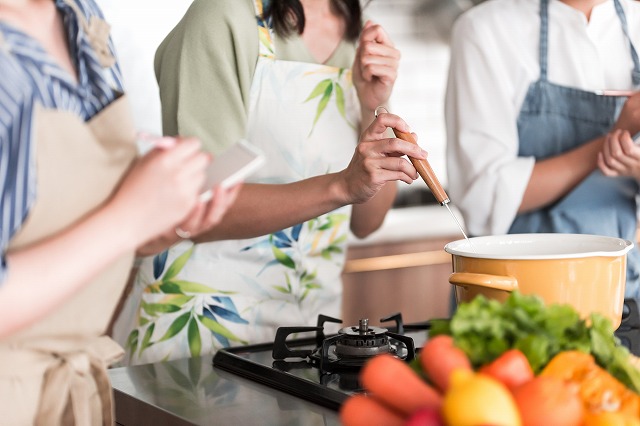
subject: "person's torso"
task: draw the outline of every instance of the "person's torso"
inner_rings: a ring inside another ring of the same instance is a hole
[[[84,63],[88,68],[79,72],[80,84],[76,85],[35,45],[24,34],[12,33],[0,41],[14,72],[27,77],[13,81],[18,86],[41,73],[51,78],[38,81],[41,87],[16,93],[28,93],[29,97],[10,99],[21,114],[12,123],[14,129],[29,129],[26,134],[14,130],[11,140],[21,148],[28,147],[29,155],[23,166],[27,170],[24,177],[31,185],[29,202],[16,232],[11,237],[7,252],[17,251],[64,231],[99,207],[108,199],[135,157],[135,132],[126,100],[112,85],[113,57],[107,54],[88,55],[86,59],[96,59],[96,63]],[[133,253],[125,253],[87,283],[60,306],[34,324],[0,341],[1,358],[5,361],[0,368],[0,388],[3,394],[20,393],[20,403],[8,408],[12,399],[4,400],[0,407],[4,420],[11,424],[76,422],[80,424],[98,424],[111,422],[110,392],[104,368],[122,354],[122,350],[111,340],[102,336],[118,301],[131,265]],[[94,37],[89,23],[100,25],[99,19],[82,8],[87,4],[67,1],[78,18],[80,47],[71,48],[72,56],[77,58],[81,49],[105,48],[108,43],[108,32],[102,37]],[[73,258],[67,258],[68,268],[83,267]],[[97,41],[99,45],[82,45],[90,39]],[[94,89],[103,90],[103,96],[94,97]],[[76,16],[68,12],[67,19]],[[46,281],[46,271],[40,271]],[[3,26],[3,36],[8,34]],[[104,73],[106,78],[96,78]]]
[[[548,35],[550,18],[547,0],[541,0],[540,13],[539,56],[540,78],[529,87],[518,117],[519,157],[531,156],[541,161],[567,152],[606,134],[614,124],[625,101],[625,97],[605,96],[590,91],[549,82],[550,70],[558,65],[549,60],[550,39]],[[638,191],[638,184],[634,179],[625,177],[606,177],[597,169],[555,203],[537,210],[517,215],[509,230],[509,233],[543,232],[578,233],[604,235],[624,238],[633,241],[636,233],[636,195]],[[625,70],[633,86],[640,86],[640,64],[636,50],[625,36],[624,44],[627,48],[632,66]],[[627,293],[631,295],[636,292],[638,275],[638,251],[629,253]],[[628,33],[626,15],[617,0],[613,0],[615,14],[609,22],[620,27],[622,35]]]
[[[136,285],[142,299],[137,326],[128,338],[130,362],[135,363],[212,352],[219,347],[273,340],[276,326],[291,324],[314,324],[319,313],[340,316],[341,275],[348,235],[351,207],[347,206],[287,229],[257,238],[191,245],[183,243],[160,255],[144,261]],[[250,177],[249,182],[266,183],[287,183],[341,170],[347,166],[357,142],[360,111],[350,69],[275,58],[271,30],[258,18],[260,53],[251,89],[246,139],[266,153],[267,164]]]
[[[548,80],[559,85],[590,91],[609,89],[629,90],[633,88],[630,72],[633,66],[629,50],[628,41],[619,23],[613,0],[607,1],[595,7],[588,23],[584,14],[557,0],[549,0],[548,58],[549,63]],[[536,0],[492,0],[475,7],[461,17],[458,25],[465,26],[469,43],[478,43],[484,46],[497,46],[485,52],[489,52],[488,60],[496,64],[501,83],[510,88],[514,109],[519,110],[531,83],[535,82],[540,77],[539,50],[540,18],[539,14],[540,2]],[[627,17],[629,37],[636,46],[640,45],[640,2],[622,0],[621,4]]]

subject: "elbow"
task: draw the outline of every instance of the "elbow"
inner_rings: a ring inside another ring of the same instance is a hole
[[[359,239],[363,239],[370,235],[374,230],[364,229],[352,229],[352,231],[353,235],[357,237]]]
[[[359,239],[363,239],[367,237],[381,227],[382,221],[374,223],[354,223],[352,220],[351,227],[351,231],[353,235]]]

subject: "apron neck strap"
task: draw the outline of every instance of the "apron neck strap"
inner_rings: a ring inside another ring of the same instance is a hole
[[[630,51],[634,66],[632,73],[632,79],[634,86],[640,86],[640,61],[636,50],[631,40],[629,33],[627,20],[626,15],[619,0],[614,0],[615,9],[618,16],[621,22],[622,29],[629,43]]]
[[[268,58],[275,59],[275,48],[273,40],[274,38],[271,19],[264,19],[264,10],[269,7],[270,0],[254,0],[254,7],[256,15],[259,45],[259,56]]]
[[[539,48],[540,79],[546,82],[548,73],[548,0],[541,0],[540,7],[540,25]]]
[[[548,12],[548,8],[549,0],[541,0],[540,5],[540,33],[539,52],[540,74],[540,79],[546,81],[548,77],[548,27],[549,23]],[[634,66],[632,72],[632,81],[635,86],[640,85],[640,62],[638,54],[633,44],[629,35],[628,26],[625,12],[619,0],[614,0],[615,9],[621,24],[622,29],[625,36],[629,43],[631,56]]]

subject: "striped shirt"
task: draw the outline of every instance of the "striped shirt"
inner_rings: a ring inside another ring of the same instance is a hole
[[[5,280],[7,269],[4,255],[9,242],[24,222],[36,194],[36,175],[32,133],[32,123],[34,107],[38,103],[47,108],[74,112],[86,122],[116,98],[116,91],[122,91],[121,75],[117,65],[106,69],[101,66],[73,9],[63,0],[54,0],[57,8],[63,18],[71,53],[78,75],[78,83],[46,53],[39,42],[9,24],[0,21],[0,229],[0,285]],[[79,10],[88,19],[92,16],[103,17],[94,0],[75,0]],[[110,49],[114,52],[113,46],[110,41]]]

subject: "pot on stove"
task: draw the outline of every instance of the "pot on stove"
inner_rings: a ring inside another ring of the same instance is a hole
[[[626,276],[626,254],[633,246],[632,242],[618,238],[578,234],[511,234],[470,238],[449,243],[444,250],[452,255],[453,272],[448,281],[455,286],[456,298],[458,302],[468,301],[481,294],[486,297],[503,301],[511,291],[517,290],[524,294],[537,294],[547,303],[571,304],[585,319],[593,312],[597,312],[611,319],[615,329],[620,325],[622,314]]]

